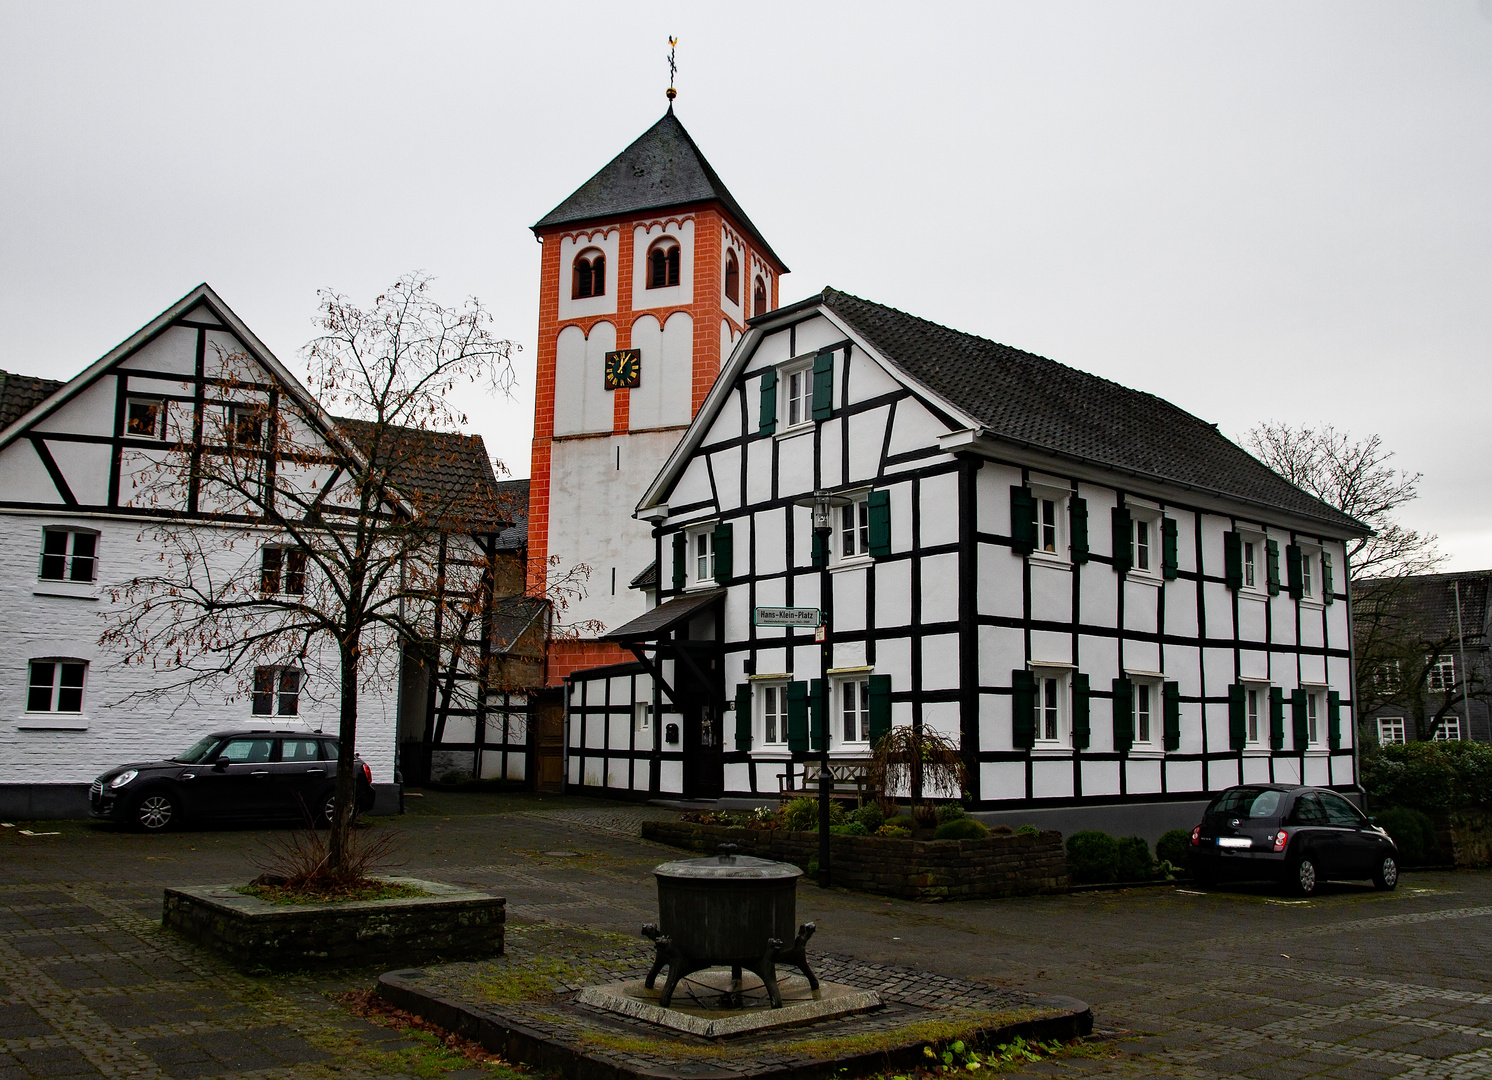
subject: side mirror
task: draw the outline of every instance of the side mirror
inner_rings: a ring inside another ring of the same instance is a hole
[[[220,757],[214,761],[212,767],[215,772],[225,772],[229,764],[228,759]]]
[[[1379,823],[1376,816],[1368,816],[1366,820],[1367,820],[1368,825],[1372,826],[1377,827]]]

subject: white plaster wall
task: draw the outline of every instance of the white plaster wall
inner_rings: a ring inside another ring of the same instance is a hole
[[[629,392],[629,427],[634,430],[687,425],[691,418],[693,366],[693,321],[687,312],[675,312],[661,326],[655,316],[647,315],[635,320],[631,330],[631,345],[640,350],[640,370],[639,385]]]
[[[694,219],[690,217],[680,221],[676,219],[635,227],[633,242],[633,278],[632,309],[637,310],[689,305],[693,303],[694,255]],[[647,289],[647,253],[652,244],[667,235],[680,244],[680,285],[653,289]]]
[[[604,362],[605,353],[616,349],[616,330],[610,322],[602,322],[593,326],[588,336],[576,326],[566,327],[559,333],[556,344],[556,390],[554,404],[554,432],[555,436],[612,431],[614,424],[613,394],[605,389]]]
[[[564,320],[614,314],[617,309],[617,285],[624,270],[619,263],[619,228],[610,228],[572,236],[560,237],[559,279],[557,283],[559,299],[558,318]],[[605,257],[605,291],[603,296],[578,299],[572,299],[574,261],[580,253],[592,247],[601,250]]]

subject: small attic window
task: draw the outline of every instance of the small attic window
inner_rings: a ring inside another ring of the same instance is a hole
[[[647,288],[652,289],[680,285],[680,246],[676,241],[666,238],[653,243],[648,252]]]
[[[572,299],[605,296],[605,256],[600,250],[592,248],[584,251],[577,257],[574,263],[572,283]]]
[[[740,273],[738,260],[734,250],[727,250],[724,275],[724,290],[726,298],[733,304],[740,304]]]
[[[758,277],[755,282],[753,293],[752,316],[759,316],[767,312],[767,292],[762,278]]]

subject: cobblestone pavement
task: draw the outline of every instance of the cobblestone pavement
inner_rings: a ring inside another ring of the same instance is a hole
[[[813,950],[939,972],[1003,987],[1074,996],[1092,1003],[1101,1029],[1128,1033],[1117,1059],[1042,1065],[1037,1071],[1132,1076],[1294,1078],[1307,1076],[1455,1080],[1492,1075],[1492,873],[1411,873],[1391,895],[1356,886],[1334,886],[1309,902],[1287,901],[1261,888],[1211,892],[1166,888],[944,905],[923,905],[802,886],[799,917],[818,921]],[[0,829],[0,1077],[289,1077],[480,1076],[486,1073],[413,1037],[357,1019],[329,994],[371,986],[376,970],[323,976],[245,977],[158,927],[162,886],[247,881],[275,831],[195,831],[152,837],[121,834],[81,822],[35,825],[56,836],[22,836],[19,829]],[[408,800],[409,814],[373,826],[396,832],[406,874],[495,889],[508,897],[510,920],[550,920],[633,934],[656,914],[650,867],[678,853],[635,838],[639,821],[672,812],[571,799],[431,794]]]

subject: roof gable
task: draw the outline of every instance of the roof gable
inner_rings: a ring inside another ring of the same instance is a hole
[[[670,107],[662,118],[532,227],[536,230],[637,213],[656,211],[705,201],[718,201],[785,274],[787,269],[719,178]]]

